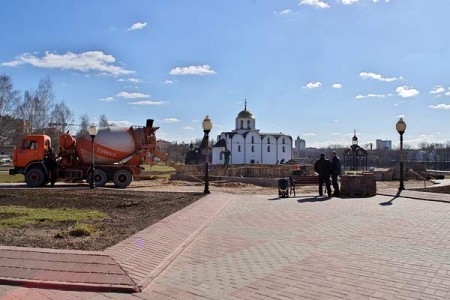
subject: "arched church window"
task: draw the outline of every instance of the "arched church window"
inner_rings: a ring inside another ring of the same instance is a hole
[[[250,122],[250,120],[247,120],[247,129],[251,129]]]
[[[255,143],[254,138],[254,136],[251,137],[251,142],[252,144]]]
[[[282,152],[285,152],[285,146],[282,147]]]
[[[286,139],[282,138],[282,144],[285,144],[285,140]]]
[[[270,146],[267,146],[267,152],[270,152]]]
[[[252,144],[251,151],[254,152],[256,152],[254,150],[254,146]]]
[[[238,145],[238,152],[241,152],[241,147],[242,146]]]
[[[270,144],[270,138],[268,138],[267,141],[268,144]]]
[[[243,129],[244,127],[244,123],[242,119],[240,122],[240,129]]]

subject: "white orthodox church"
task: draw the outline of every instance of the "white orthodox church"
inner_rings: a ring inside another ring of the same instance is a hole
[[[235,120],[235,129],[230,132],[223,132],[217,137],[217,142],[212,149],[212,164],[275,164],[289,161],[292,157],[292,137],[281,133],[260,133],[260,129],[256,129],[256,123],[255,118],[252,113],[247,110],[247,104],[245,101],[245,107],[243,111],[239,112]]]

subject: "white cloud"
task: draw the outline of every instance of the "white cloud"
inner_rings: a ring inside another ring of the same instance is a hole
[[[360,0],[340,0],[340,2],[344,5],[351,5],[356,3]]]
[[[280,10],[280,14],[287,14],[292,13],[292,10],[290,9],[285,9],[281,11]]]
[[[168,84],[172,84],[175,82],[171,80],[165,80],[165,82],[163,83]]]
[[[372,79],[387,82],[389,82],[401,80],[404,78],[402,76],[396,77],[383,77],[382,75],[370,72],[362,72],[358,75],[362,78],[365,79]]]
[[[312,89],[320,87],[322,85],[321,82],[317,81],[315,82],[310,82],[305,85],[305,88]]]
[[[139,79],[135,78],[122,78],[118,79],[118,82],[127,82],[138,83],[143,82]]]
[[[382,94],[368,94],[366,95],[358,95],[355,97],[356,99],[373,98],[384,98],[392,96],[392,94],[386,94],[388,95]]]
[[[149,94],[137,93],[121,92],[115,96],[125,98],[127,99],[150,98],[150,96]]]
[[[316,134],[314,133],[305,133],[304,136],[316,136]]]
[[[106,102],[110,102],[114,101],[114,98],[112,97],[103,97],[105,98],[101,98],[98,100]]]
[[[445,88],[441,85],[436,85],[438,86],[434,86],[432,91],[428,92],[431,94],[440,94],[445,92]]]
[[[140,30],[146,27],[147,26],[147,22],[141,23],[142,22],[139,22],[132,24],[132,26],[127,29],[128,31],[139,30]]]
[[[418,90],[411,87],[405,86],[400,86],[396,88],[396,91],[400,97],[404,98],[408,98],[417,96],[421,93]]]
[[[90,51],[79,53],[80,54],[69,52],[61,55],[47,51],[44,56],[40,58],[30,53],[25,53],[16,57],[14,61],[2,63],[3,66],[15,67],[21,65],[29,64],[35,67],[52,69],[73,70],[84,72],[99,72],[100,74],[114,76],[126,75],[134,73],[134,71],[128,70],[112,64],[117,60],[111,55],[104,54],[102,51]]]
[[[166,118],[161,122],[166,123],[173,123],[180,122],[180,120],[176,118]]]
[[[114,126],[125,127],[131,126],[132,125],[131,122],[130,122],[126,120],[118,120],[116,121],[109,121],[110,124],[114,124]]]
[[[305,5],[312,6],[318,8],[327,8],[331,7],[325,2],[320,0],[302,0],[299,5]]]
[[[166,102],[162,101],[155,101],[145,100],[143,101],[139,101],[131,102],[127,102],[131,105],[162,105]]]
[[[187,126],[182,127],[182,129],[189,130],[194,130],[194,127],[193,127],[189,125]]]
[[[216,72],[215,71],[211,69],[209,65],[199,65],[195,66],[181,67],[176,67],[171,70],[170,70],[169,74],[172,75],[201,75],[199,76],[216,74]]]
[[[291,14],[294,12],[290,9],[283,9],[285,10],[278,11],[274,11],[274,14],[286,15]]]
[[[440,103],[442,104],[432,105],[427,106],[432,109],[448,110],[450,110],[450,104],[446,104]]]
[[[343,85],[339,83],[334,83],[336,84],[332,84],[332,88],[339,89],[340,89],[344,86]]]

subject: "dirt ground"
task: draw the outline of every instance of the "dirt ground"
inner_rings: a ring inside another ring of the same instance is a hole
[[[204,196],[203,192],[204,184],[180,181],[169,181],[165,179],[134,181],[128,188],[123,190],[112,188],[97,188],[91,191],[87,185],[58,185],[54,188],[32,189],[26,188],[0,187],[0,206],[11,205],[41,208],[66,208],[94,209],[105,213],[109,216],[105,219],[94,221],[82,221],[95,226],[95,230],[91,235],[77,237],[69,235],[69,231],[77,223],[73,221],[59,222],[42,222],[18,228],[0,228],[0,245],[50,248],[61,249],[103,250],[119,242],[171,214],[189,205]],[[210,188],[212,193],[221,192],[237,194],[260,194],[277,196],[277,187],[262,187],[240,183],[211,183]],[[425,183],[421,181],[406,181],[405,186],[409,189],[427,187],[426,191],[445,184]],[[297,197],[305,194],[317,193],[317,186],[297,187]],[[398,182],[377,182],[377,189],[392,188],[398,187]]]
[[[106,213],[108,217],[100,220],[80,221],[84,224],[95,225],[92,235],[75,237],[69,234],[69,230],[74,227],[76,222],[72,221],[58,222],[52,222],[44,221],[18,228],[8,228],[0,227],[0,245],[50,248],[61,249],[104,250],[128,237],[194,202],[205,195],[201,193],[147,192],[111,189],[97,189],[91,190],[85,187],[73,187],[69,188],[21,189],[0,189],[0,205],[11,205],[38,208],[63,208],[92,209]]]

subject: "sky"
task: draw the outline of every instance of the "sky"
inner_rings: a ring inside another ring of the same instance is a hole
[[[306,140],[307,147],[321,147],[331,145],[350,145],[355,129],[360,145],[375,144],[375,139],[392,140],[395,148],[400,138],[394,126],[401,116],[407,124],[404,140],[407,145],[414,147],[423,142],[442,143],[450,141],[450,41],[448,37],[450,0],[188,0],[184,1],[164,0],[0,0],[0,73],[10,76],[16,89],[22,92],[36,89],[41,79],[48,77],[52,80],[57,103],[63,101],[74,112],[76,124],[83,113],[95,121],[104,113],[109,121],[121,126],[145,125],[146,119],[154,119],[158,138],[169,141],[188,142],[203,137],[201,122],[207,114],[213,122],[212,137],[235,128],[235,119],[247,99],[247,109],[255,116],[257,129],[264,133],[283,133]]]

